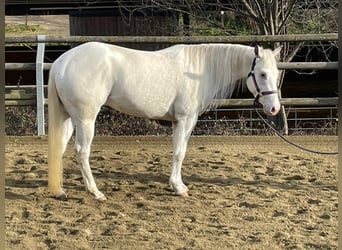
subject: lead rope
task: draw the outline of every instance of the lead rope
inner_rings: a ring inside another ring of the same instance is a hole
[[[311,153],[326,155],[336,155],[339,153],[337,152],[326,152],[318,151],[306,148],[289,140],[274,128],[267,120],[262,117],[257,108],[258,103],[259,105],[258,99],[258,95],[257,98],[255,98],[253,105],[255,111],[259,117],[274,133],[286,142],[298,148]]]

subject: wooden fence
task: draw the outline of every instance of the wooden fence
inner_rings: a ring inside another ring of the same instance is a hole
[[[273,36],[269,35],[227,36],[49,36],[45,36],[44,43],[81,43],[90,41],[94,41],[112,43],[155,43],[178,44],[183,43],[183,44],[206,43],[252,43],[275,42],[308,42],[338,41],[338,33],[324,33],[322,34],[304,34],[282,35]],[[37,36],[22,36],[20,37],[5,37],[5,44],[26,43],[36,43],[41,41]]]
[[[36,86],[31,85],[27,85],[19,88],[16,86],[7,86],[5,89],[5,106],[33,106],[37,104]],[[281,104],[287,106],[326,106],[330,105],[334,106],[338,104],[338,97],[327,97],[323,98],[317,97],[312,97],[310,98],[281,98],[280,101]],[[247,99],[217,99],[213,101],[222,108],[237,107],[247,107],[253,105],[253,99],[245,98]],[[44,103],[47,104],[47,100],[48,99],[44,98]],[[45,90],[44,92],[48,92],[46,90],[47,86],[44,86]]]
[[[5,106],[37,105],[38,135],[44,134],[44,111],[43,106],[47,103],[44,94],[43,71],[50,69],[51,63],[43,63],[45,43],[81,43],[91,41],[95,41],[111,43],[157,43],[174,44],[183,43],[187,44],[204,43],[251,43],[274,42],[279,42],[332,41],[337,41],[338,37],[337,33],[329,33],[327,34],[311,34],[289,35],[267,36],[203,36],[193,37],[177,36],[167,37],[155,36],[48,36],[42,35],[34,36],[12,37],[5,37],[5,44],[38,44],[37,55],[37,59],[35,63],[12,63],[8,62],[4,65],[6,70],[36,70],[37,85],[33,86],[25,86],[21,88],[6,87],[5,92]],[[277,68],[286,70],[291,69],[296,69],[335,70],[338,68],[338,62],[292,62],[288,63],[280,62]],[[284,105],[299,106],[337,105],[338,101],[337,97],[329,98],[282,98],[280,102]],[[214,100],[223,107],[251,106],[254,99],[224,99],[222,100]]]

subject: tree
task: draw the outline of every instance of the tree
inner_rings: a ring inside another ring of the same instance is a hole
[[[183,35],[197,34],[206,35],[233,35],[242,34],[277,35],[285,34],[337,32],[338,25],[337,16],[337,12],[338,0],[247,0],[209,1],[199,0],[162,1],[154,0],[148,1],[140,0],[140,8],[155,8],[177,12],[183,21]],[[266,46],[274,48],[282,45],[281,61],[286,62],[291,61],[304,44],[303,42],[297,43],[284,42],[280,44],[279,43],[267,44]],[[274,121],[279,131],[281,130],[286,134],[288,133],[285,109],[282,108],[280,114],[273,118],[269,118]],[[327,59],[332,47],[337,47],[337,43],[323,44],[317,43],[314,47],[320,49]],[[279,87],[281,88],[285,72],[281,71],[279,79]],[[201,31],[202,26],[209,28],[207,33]]]
[[[337,31],[337,0],[327,0],[323,1],[313,0],[305,0],[301,1],[297,0],[242,0],[240,1],[235,1],[235,5],[230,10],[246,17],[251,20],[257,33],[263,35],[277,35],[291,33],[316,33]],[[281,60],[285,62],[290,62],[304,44],[303,42],[299,43],[293,43],[285,42],[281,44],[283,46]],[[280,113],[274,118],[270,118],[277,126],[278,130],[282,130],[286,135],[288,132],[285,109],[283,107]],[[281,89],[285,72],[281,71],[279,83]],[[271,47],[279,47],[280,43],[276,43]],[[325,55],[330,49],[324,49]]]

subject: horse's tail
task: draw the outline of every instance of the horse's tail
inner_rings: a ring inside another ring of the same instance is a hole
[[[68,114],[66,113],[65,109],[58,96],[55,80],[55,75],[52,67],[50,72],[48,86],[48,185],[49,189],[54,195],[59,196],[63,195],[64,193],[62,189],[63,164],[62,160],[63,154],[63,136],[65,132],[64,130],[65,128],[63,125],[64,121],[68,118]]]

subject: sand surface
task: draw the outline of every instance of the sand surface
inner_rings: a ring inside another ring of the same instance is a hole
[[[55,200],[47,191],[47,139],[34,137],[6,137],[6,217],[6,249],[268,249],[337,249],[337,205],[337,157],[310,154],[289,146],[275,137],[220,137],[216,136],[191,138],[183,168],[183,178],[190,190],[190,198],[176,197],[168,186],[171,161],[171,137],[97,137],[94,142],[90,161],[99,189],[105,193],[108,200],[102,204],[85,192],[83,182],[71,144],[65,154],[64,186],[69,198],[65,201]],[[336,151],[338,137],[307,137],[290,137],[295,141],[319,150]]]

